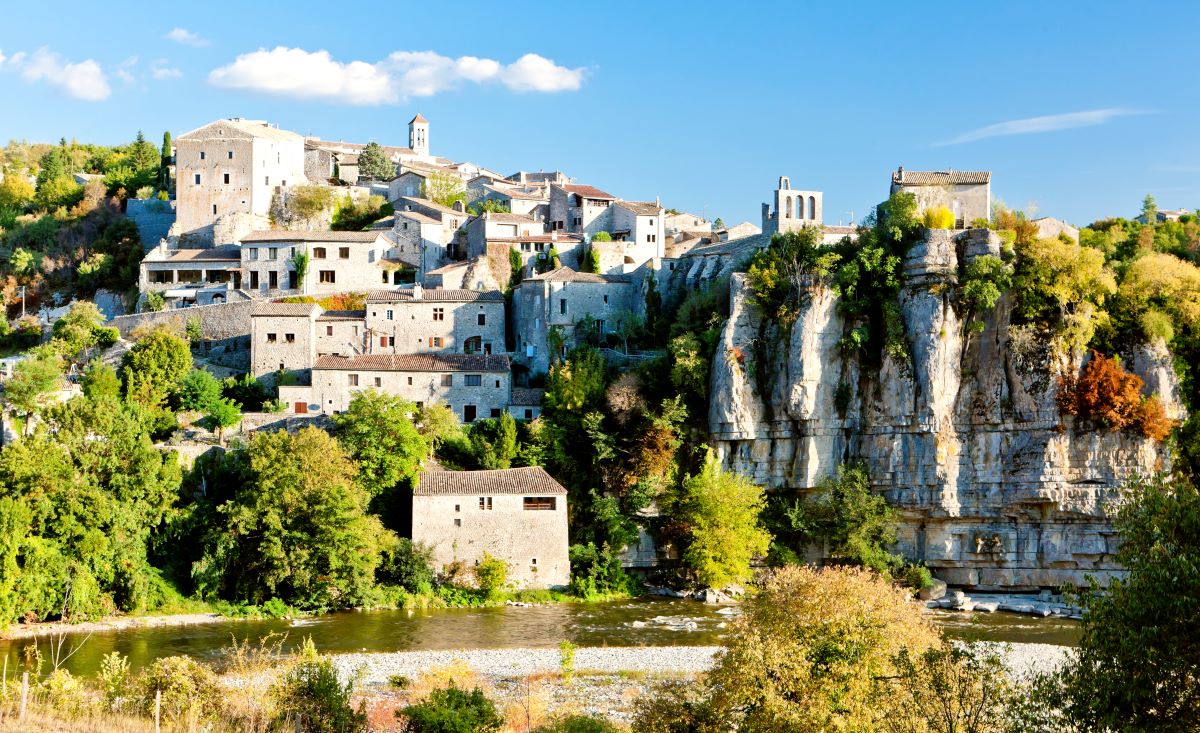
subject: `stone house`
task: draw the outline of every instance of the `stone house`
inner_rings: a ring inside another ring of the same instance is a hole
[[[664,227],[667,234],[681,233],[686,232],[707,235],[713,231],[713,224],[703,216],[692,214],[686,212],[670,213],[663,213]]]
[[[532,420],[540,417],[544,394],[544,390],[540,389],[513,387],[510,402],[509,412],[517,420]]]
[[[487,243],[496,240],[510,242],[517,241],[521,238],[545,233],[543,224],[526,215],[507,213],[484,212],[466,222],[465,228],[467,243],[467,256],[470,258],[488,255]]]
[[[274,194],[278,188],[306,182],[304,139],[297,134],[274,127],[265,122],[234,118],[216,121],[182,135],[175,140],[177,176],[177,198],[176,221],[172,230],[182,243],[227,244],[233,240],[221,241],[221,228],[214,226],[219,218],[236,214],[266,220]]]
[[[954,215],[956,229],[968,228],[976,219],[990,220],[991,205],[990,190],[990,171],[906,171],[901,167],[891,175],[890,195],[902,190],[911,193],[916,197],[919,215],[929,208],[940,207],[948,208]]]
[[[145,255],[139,267],[139,288],[140,292],[159,291],[170,305],[203,304],[226,301],[230,290],[238,290],[242,284],[241,259],[239,248],[235,245],[202,248],[170,249],[166,241],[162,241]]]
[[[550,188],[549,215],[549,228],[553,231],[562,231],[592,235],[601,230],[610,230],[611,224],[610,207],[617,201],[617,197],[591,186],[572,184],[552,184]]]
[[[386,230],[355,231],[271,231],[253,232],[243,237],[241,246],[242,282],[247,290],[266,296],[285,293],[304,294],[318,294],[363,290],[397,284],[405,263],[389,256],[395,245]],[[308,255],[308,269],[301,280],[293,258],[300,253]]]
[[[656,202],[621,201],[616,202],[610,209],[609,231],[614,241],[609,243],[593,242],[600,254],[601,272],[608,274],[623,274],[631,271],[652,259],[664,257],[666,241],[662,207]]]
[[[323,140],[318,137],[310,136],[305,138],[305,171],[309,179],[316,181],[324,181],[337,176],[353,185],[358,179],[358,156],[367,144]],[[429,153],[429,121],[418,113],[408,124],[408,147],[381,145],[385,155],[397,166],[412,165],[434,165],[451,162],[445,159],[435,157]]]
[[[449,242],[442,220],[414,210],[396,211],[393,217],[393,236],[399,245],[406,250],[412,249],[417,263],[417,279],[419,280],[427,273],[441,267],[449,260],[447,246]]]
[[[321,355],[312,363],[309,384],[279,386],[279,396],[295,414],[332,414],[346,410],[356,392],[369,389],[397,396],[421,406],[434,403],[445,403],[466,424],[478,419],[499,417],[509,406],[511,394],[511,371],[509,358],[504,355],[426,353],[422,354],[401,354]]]
[[[529,216],[538,221],[543,222],[547,220],[549,213],[549,187],[541,185],[514,185],[506,183],[496,182],[491,184],[481,185],[476,193],[476,201],[492,200],[507,206],[511,213]]]
[[[433,289],[441,288],[450,289],[461,289],[466,284],[471,264],[467,262],[454,262],[435,269],[426,271],[423,280],[423,284],[426,288]]]
[[[365,325],[369,340],[368,354],[409,354],[425,352],[501,354],[505,352],[505,301],[502,292],[458,289],[427,289],[418,284],[411,288],[396,291],[380,290],[371,292],[366,299]]]
[[[519,588],[562,588],[569,584],[567,491],[539,466],[513,469],[459,472],[449,471],[426,471],[421,474],[413,493],[412,516],[412,541],[432,548],[434,566],[439,572],[459,561],[469,567],[478,564],[485,552],[504,561],[508,566],[508,580]]]
[[[251,316],[251,376],[270,384],[274,384],[276,372],[289,371],[300,381],[308,381],[311,377],[311,368],[318,353],[316,322],[324,309],[314,303],[275,303],[265,302],[256,305]]]
[[[389,187],[388,200],[394,202],[402,197],[419,198],[423,195],[425,183],[430,174],[426,169],[406,168],[402,173],[388,182]]]
[[[1077,243],[1079,239],[1079,229],[1062,220],[1051,217],[1043,217],[1032,220],[1032,223],[1037,226],[1038,238],[1057,238],[1064,235]]]
[[[577,272],[565,266],[555,270],[526,278],[515,288],[513,295],[513,329],[515,340],[515,360],[534,374],[544,374],[548,369],[552,359],[562,358],[578,341],[580,328],[595,328],[600,334],[614,333],[618,319],[632,311],[637,289],[630,277],[601,275]]]

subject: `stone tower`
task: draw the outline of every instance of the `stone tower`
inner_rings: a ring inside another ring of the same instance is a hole
[[[762,232],[768,235],[778,232],[794,231],[809,226],[822,226],[823,193],[818,191],[791,190],[789,177],[780,176],[778,186],[774,193],[773,212],[771,203],[762,203]]]
[[[429,155],[429,150],[428,136],[429,134],[429,124],[428,120],[418,113],[409,123],[409,146],[417,155]]]

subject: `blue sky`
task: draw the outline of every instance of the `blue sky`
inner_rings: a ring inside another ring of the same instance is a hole
[[[1153,192],[1162,208],[1200,207],[1200,93],[1192,7],[1163,4],[1150,11],[1121,3],[705,3],[641,2],[543,3],[323,3],[206,2],[199,3],[20,3],[6,9],[0,39],[0,139],[126,142],[141,128],[153,141],[227,115],[269,119],[288,129],[332,139],[406,144],[406,122],[418,111],[430,119],[433,152],[502,170],[561,168],[579,180],[631,199],[661,198],[665,205],[734,220],[759,220],[759,208],[782,173],[795,187],[824,190],[826,222],[858,218],[883,197],[894,167],[992,170],[994,195],[1015,206],[1084,223],[1107,215],[1134,215],[1144,194]]]

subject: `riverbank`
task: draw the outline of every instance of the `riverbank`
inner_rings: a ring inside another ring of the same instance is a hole
[[[99,633],[124,632],[146,629],[218,623],[240,620],[239,618],[210,613],[188,613],[165,615],[131,616],[111,617],[95,621],[72,623],[59,621],[12,625],[0,635],[0,640],[10,641],[68,634],[76,634],[85,635]]]

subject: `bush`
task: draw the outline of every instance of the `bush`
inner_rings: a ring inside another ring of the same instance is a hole
[[[395,583],[411,593],[427,593],[431,590],[434,578],[432,567],[432,549],[402,536],[394,546],[385,550],[377,576],[381,581]]]
[[[489,597],[495,597],[506,585],[509,568],[506,562],[485,552],[482,558],[474,568],[474,574],[479,590]]]
[[[732,730],[723,713],[713,701],[710,690],[702,684],[678,681],[669,681],[655,684],[648,692],[637,699],[634,706],[634,716],[631,728],[634,733],[727,733]]]
[[[478,687],[469,692],[458,689],[452,682],[450,687],[432,690],[425,700],[415,705],[411,705],[396,713],[397,717],[404,719],[403,730],[407,733],[494,733],[500,730],[504,721],[491,700]]]
[[[217,710],[221,696],[214,673],[206,666],[187,656],[180,655],[161,658],[155,661],[138,676],[133,685],[134,699],[137,706],[143,714],[154,715],[156,692],[161,690],[161,711],[163,719],[170,721],[196,721],[206,714],[215,719],[219,717]]]
[[[351,704],[353,682],[340,683],[331,658],[299,661],[288,673],[279,691],[279,723],[299,719],[305,731],[313,733],[354,733],[367,730],[367,718],[364,702],[356,709]]]
[[[922,222],[925,227],[929,229],[950,229],[954,228],[956,221],[953,212],[945,206],[928,207],[923,213],[922,218]]]
[[[165,306],[165,299],[163,295],[160,291],[150,291],[145,294],[143,305],[143,311],[148,312],[155,312],[164,310]]]
[[[1161,401],[1154,397],[1144,398],[1141,393],[1144,382],[1140,377],[1125,370],[1116,358],[1110,358],[1093,351],[1091,358],[1077,379],[1065,374],[1059,381],[1058,404],[1061,412],[1112,430],[1133,429],[1149,439],[1164,440],[1175,424],[1167,418]]]
[[[209,372],[201,369],[194,369],[184,378],[179,391],[179,399],[181,410],[206,411],[221,398],[222,389],[221,382]]]
[[[623,729],[605,719],[576,714],[563,717],[535,729],[533,733],[619,733]]]

